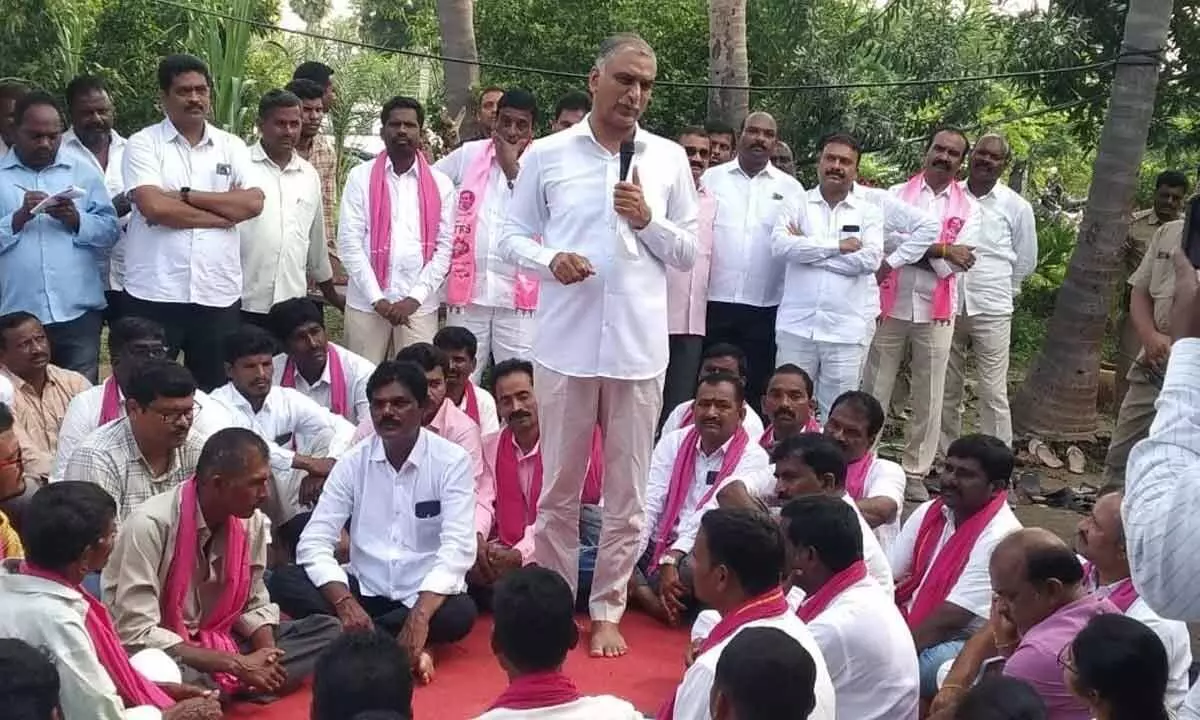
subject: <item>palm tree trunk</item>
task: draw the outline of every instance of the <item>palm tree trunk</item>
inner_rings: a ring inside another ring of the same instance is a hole
[[[746,0],[709,0],[710,42],[710,82],[715,85],[746,87],[749,83],[748,61],[746,39]],[[711,119],[724,121],[738,129],[748,112],[749,90],[721,89],[711,89],[709,93],[708,114]]]
[[[478,55],[473,24],[473,10],[474,0],[438,0],[437,7],[441,39],[442,54],[449,58],[477,61]],[[450,117],[456,117],[461,110],[466,109],[470,114],[472,102],[472,88],[479,82],[479,70],[477,64],[443,61],[445,100],[446,108]]]
[[[1014,427],[1019,431],[1052,439],[1085,439],[1093,436],[1097,421],[1097,398],[1101,349],[1115,285],[1120,275],[1122,249],[1128,229],[1128,213],[1154,109],[1159,68],[1154,57],[1129,55],[1115,70],[1109,107],[1094,164],[1092,182],[1075,249],[1049,325],[1045,341],[1013,403]],[[1124,31],[1123,51],[1156,50],[1165,46],[1174,0],[1130,0]]]

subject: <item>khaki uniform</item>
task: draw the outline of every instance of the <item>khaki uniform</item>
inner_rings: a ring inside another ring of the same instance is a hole
[[[1116,360],[1114,405],[1119,408],[1128,387],[1126,376],[1134,359],[1141,350],[1141,344],[1129,315],[1129,289],[1123,289],[1117,320],[1116,332],[1118,343],[1118,354]],[[1132,216],[1127,235],[1122,273],[1122,278],[1131,278],[1141,263],[1149,245],[1162,225],[1153,209],[1137,211]]]
[[[1123,485],[1125,467],[1131,448],[1147,435],[1155,415],[1154,405],[1160,391],[1165,364],[1158,369],[1147,364],[1139,341],[1136,361],[1132,363],[1125,377],[1127,389],[1119,408],[1116,424],[1105,462],[1105,479],[1107,483]],[[1177,220],[1162,225],[1154,235],[1137,268],[1130,277],[1128,283],[1131,287],[1147,291],[1152,298],[1155,327],[1162,333],[1168,334],[1170,330],[1170,315],[1173,302],[1175,274],[1173,256],[1182,244],[1183,220]]]

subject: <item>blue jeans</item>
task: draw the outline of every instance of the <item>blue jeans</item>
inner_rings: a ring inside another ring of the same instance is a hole
[[[47,324],[43,327],[50,342],[52,362],[56,365],[82,374],[94,384],[98,382],[99,356],[103,315],[102,310],[89,310],[77,318],[63,322]]]
[[[938,692],[937,680],[938,671],[945,662],[953,660],[959,653],[965,644],[965,640],[953,640],[929,647],[919,653],[920,694],[922,698],[932,699]]]

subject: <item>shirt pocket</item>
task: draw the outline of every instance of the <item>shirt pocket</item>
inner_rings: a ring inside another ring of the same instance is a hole
[[[439,546],[442,523],[442,509],[440,500],[427,500],[418,502],[414,507],[415,523],[415,545],[418,552],[429,553],[436,552]]]

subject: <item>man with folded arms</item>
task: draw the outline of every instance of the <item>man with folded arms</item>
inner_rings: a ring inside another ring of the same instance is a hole
[[[986,623],[991,611],[993,587],[987,568],[993,551],[1003,538],[1022,527],[1007,503],[1007,491],[1014,464],[1013,452],[1000,439],[983,435],[967,435],[950,444],[940,482],[941,496],[918,507],[905,522],[889,556],[897,580],[896,601],[913,634],[919,657],[922,699],[932,698],[937,691],[937,672],[944,663],[957,655],[972,632]]]
[[[478,375],[477,362],[478,350],[476,336],[466,327],[448,326],[438,331],[433,340],[433,344],[447,355],[449,362],[449,371],[446,377],[446,393],[448,400],[469,416],[479,427],[482,435],[487,436],[499,431],[499,424],[494,397],[487,391],[477,385]]]
[[[812,496],[795,499],[783,507],[781,526],[788,544],[792,580],[806,595],[796,614],[805,622],[821,649],[837,695],[838,717],[847,720],[917,720],[919,701],[917,659],[912,637],[892,598],[871,579],[863,559],[863,536],[853,509],[837,499],[825,496]]]
[[[807,432],[820,432],[821,427],[817,419],[813,382],[809,374],[797,365],[786,363],[779,366],[768,380],[762,403],[763,414],[770,423],[759,438],[759,444],[768,451],[778,443],[790,437]]]
[[[183,667],[183,679],[216,685],[225,696],[267,701],[296,688],[311,673],[317,657],[341,631],[335,618],[321,615],[280,623],[278,607],[271,603],[263,579],[270,539],[268,521],[257,508],[266,499],[270,478],[269,452],[265,442],[250,430],[229,427],[215,434],[205,445],[194,476],[175,489],[150,499],[125,520],[103,575],[104,601],[113,612],[116,628],[127,650],[135,652],[149,647],[166,651]]]

